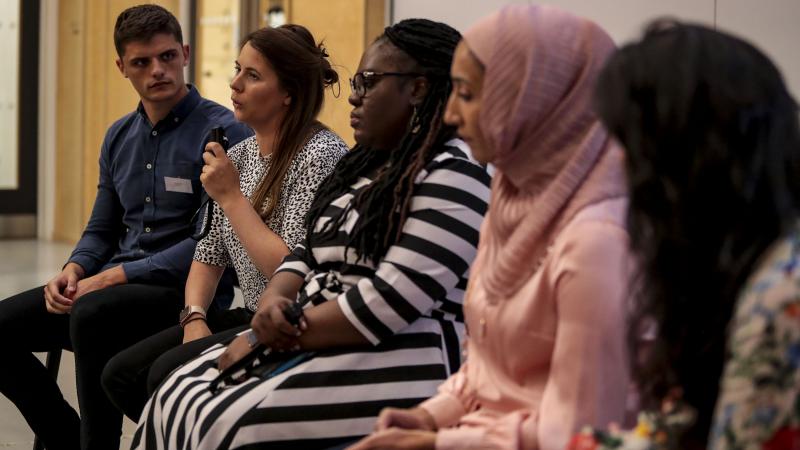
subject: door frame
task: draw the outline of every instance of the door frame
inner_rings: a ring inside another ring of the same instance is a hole
[[[21,0],[19,28],[20,32],[19,51],[18,121],[18,189],[0,189],[0,237],[36,237],[37,187],[38,135],[39,122],[38,118],[39,100],[39,66],[40,0]]]

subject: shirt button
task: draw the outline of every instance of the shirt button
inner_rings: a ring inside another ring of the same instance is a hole
[[[150,227],[146,227],[145,230],[146,233],[150,233],[151,232],[151,228]]]
[[[145,198],[145,202],[149,203],[151,202],[151,198],[150,196],[146,196]]]
[[[179,122],[179,118],[177,117],[175,117],[174,120],[174,122],[177,122],[175,123]]]
[[[155,130],[153,130],[151,134],[154,136],[157,136],[158,132]]]
[[[126,228],[126,232],[129,232],[131,230],[128,228]]]
[[[153,167],[151,163],[147,163],[146,166],[146,168],[149,170],[153,168],[151,167]]]

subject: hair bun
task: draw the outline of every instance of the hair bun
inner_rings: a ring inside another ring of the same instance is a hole
[[[338,73],[333,68],[328,58],[330,56],[322,41],[317,46],[322,64],[322,74],[324,85],[327,87],[331,86],[334,84],[338,83],[339,79]]]
[[[323,69],[323,80],[326,87],[338,83],[339,79],[338,73],[328,63]]]
[[[327,51],[325,47],[323,42],[320,42],[317,46],[321,58],[327,58],[330,56]]]

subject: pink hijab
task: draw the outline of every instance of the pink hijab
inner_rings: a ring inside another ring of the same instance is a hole
[[[596,24],[555,8],[537,5],[514,5],[505,8],[477,23],[463,35],[467,45],[485,69],[479,125],[486,141],[495,151],[494,164],[498,171],[493,180],[490,210],[482,227],[480,256],[486,270],[476,275],[481,277],[490,301],[497,301],[514,293],[531,278],[558,234],[579,210],[597,202],[626,195],[621,151],[612,141],[592,111],[591,99],[596,78],[605,60],[616,48],[611,38]]]

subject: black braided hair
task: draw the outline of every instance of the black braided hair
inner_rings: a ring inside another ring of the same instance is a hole
[[[389,151],[380,151],[358,145],[338,163],[336,168],[320,188],[306,218],[308,244],[313,247],[312,235],[313,225],[323,214],[330,203],[348,191],[358,178],[380,168],[372,183],[322,229],[318,239],[325,241],[336,236],[349,211],[354,208],[360,214],[345,246],[354,249],[359,259],[379,261],[399,237],[407,215],[416,176],[441,150],[443,144],[455,136],[455,128],[443,124],[442,120],[452,85],[449,74],[454,51],[462,36],[458,31],[445,24],[424,19],[408,19],[386,28],[376,41],[390,44],[406,54],[417,64],[416,71],[424,74],[429,84],[427,95],[417,108],[415,117],[397,146]]]

